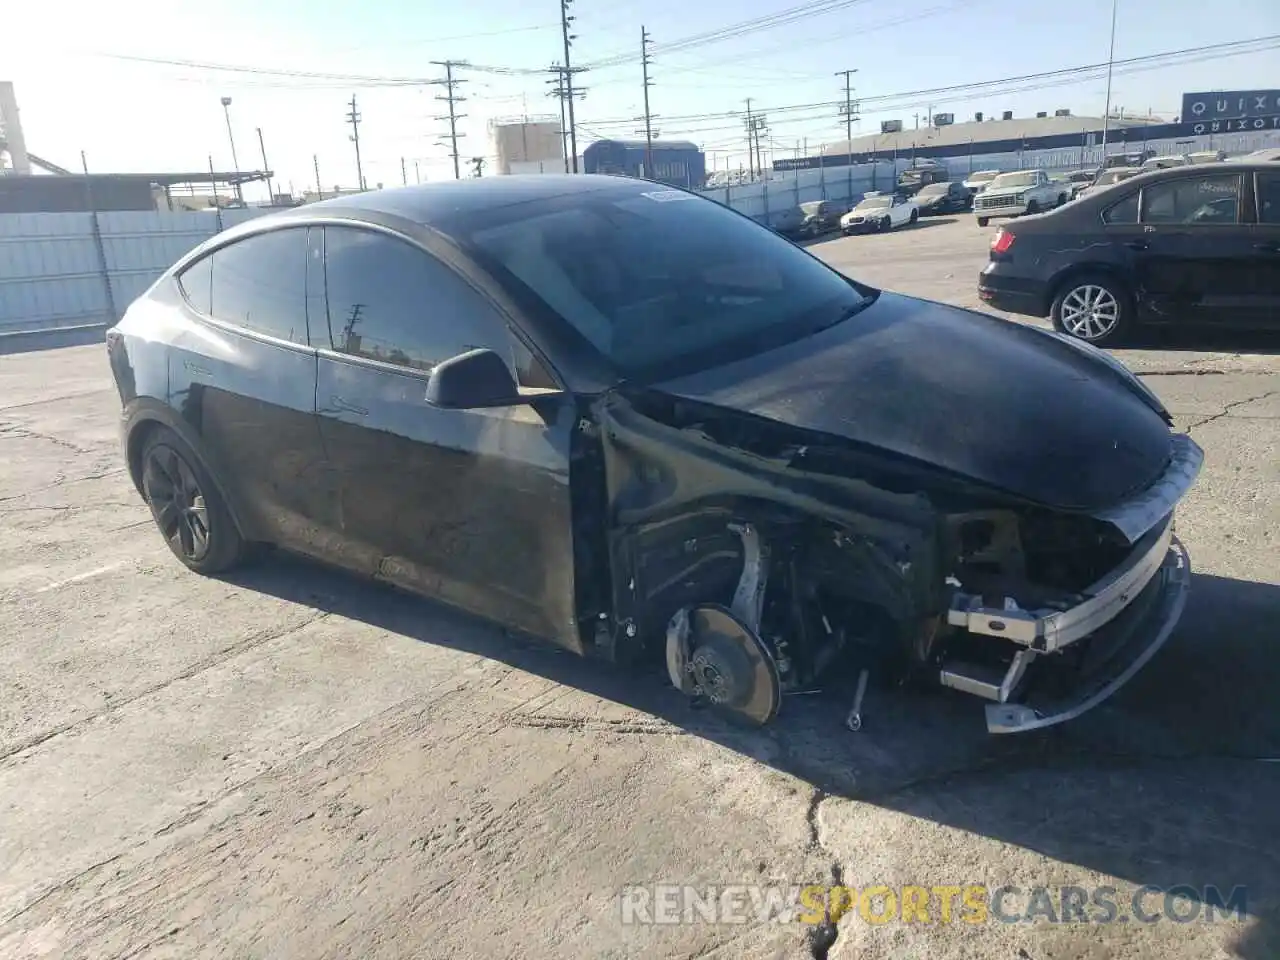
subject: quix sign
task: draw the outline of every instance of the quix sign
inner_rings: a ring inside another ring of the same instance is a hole
[[[1193,135],[1280,130],[1280,90],[1218,91],[1184,94],[1180,119],[1184,133]]]

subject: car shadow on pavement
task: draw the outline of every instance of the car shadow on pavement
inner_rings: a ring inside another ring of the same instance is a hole
[[[1230,330],[1205,326],[1149,327],[1135,329],[1125,344],[1111,350],[1122,358],[1126,349],[1155,349],[1173,351],[1234,353],[1261,355],[1280,355],[1280,330]]]
[[[763,729],[746,729],[691,704],[671,687],[660,664],[630,670],[559,651],[410,595],[287,555],[278,554],[230,579],[239,585],[426,642],[482,656],[637,710],[810,783],[817,797],[843,797],[908,817],[921,818],[1082,867],[1133,885],[1217,887],[1226,898],[1235,887],[1247,888],[1247,912],[1255,918],[1235,949],[1246,960],[1280,957],[1280,762],[1266,762],[1280,757],[1280,586],[1195,574],[1186,613],[1173,637],[1150,665],[1110,701],[1068,725],[1036,733],[1001,738],[986,733],[981,703],[957,693],[872,683],[863,706],[864,730],[852,734],[842,724],[853,692],[849,677],[835,679],[821,692],[786,696],[777,721]],[[919,882],[958,883],[954,877]]]

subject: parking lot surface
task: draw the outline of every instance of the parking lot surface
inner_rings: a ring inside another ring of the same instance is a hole
[[[987,736],[977,701],[871,687],[861,734],[840,726],[851,692],[843,687],[785,701],[778,722],[763,731],[741,731],[687,705],[658,672],[635,675],[530,645],[428,603],[281,555],[224,581],[191,575],[167,553],[126,473],[116,445],[117,400],[99,344],[0,355],[0,957],[362,958],[401,957],[956,958],[1063,960],[1280,956],[1280,766],[1280,621],[1280,339],[1195,333],[1118,351],[1205,449],[1206,467],[1178,517],[1195,572],[1187,613],[1169,646],[1114,700],[1067,727],[1010,740]],[[855,910],[831,928],[774,922],[625,923],[618,895],[623,885],[831,884],[1018,887],[999,918],[873,922]],[[975,282],[991,234],[966,217],[942,218],[889,235],[833,239],[810,248],[842,271],[890,290],[977,308]],[[1116,888],[1121,914],[1111,923],[1055,922],[1029,905],[1034,887]],[[1142,887],[1245,888],[1244,914],[1208,921],[1188,890],[1167,914],[1162,893],[1150,892],[1142,917],[1127,909]]]

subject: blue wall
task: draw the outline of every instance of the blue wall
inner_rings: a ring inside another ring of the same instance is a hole
[[[646,148],[642,142],[604,140],[591,143],[583,152],[584,172],[642,177],[685,188],[700,189],[705,182],[705,155],[691,145],[654,143],[652,149],[654,170],[645,171]]]

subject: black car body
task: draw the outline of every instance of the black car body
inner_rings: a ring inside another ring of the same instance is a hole
[[[803,217],[799,236],[814,237],[839,228],[840,218],[848,209],[848,205],[844,202],[832,200],[821,200],[802,203],[800,207]]]
[[[1260,328],[1280,325],[1280,168],[1266,164],[1222,163],[1176,167],[1138,175],[1091,191],[1065,207],[1003,227],[992,241],[990,261],[978,277],[981,300],[999,309],[1039,317],[1050,316],[1059,330],[1098,344],[1117,342],[1135,325],[1179,323]]]
[[[1171,433],[1162,405],[1107,355],[1029,326],[863,287],[738,213],[694,194],[618,177],[540,176],[474,180],[344,197],[252,221],[212,238],[166,273],[107,334],[129,470],[175,556],[201,573],[229,569],[252,543],[271,543],[431,596],[581,654],[627,663],[654,656],[681,690],[763,723],[776,713],[781,690],[812,684],[837,657],[855,657],[989,700],[988,727],[1013,732],[1074,717],[1123,683],[1167,638],[1186,594],[1188,561],[1172,534],[1173,509],[1200,467],[1195,443]],[[1079,409],[1107,409],[1107,417],[1078,417]]]
[[[950,181],[930,185],[923,188],[914,195],[920,215],[933,215],[966,211],[972,207],[973,195],[961,182]]]
[[[932,184],[946,182],[949,178],[949,174],[946,168],[940,165],[935,166],[917,165],[902,171],[897,178],[896,187],[896,192],[907,197],[913,196],[923,188]]]

